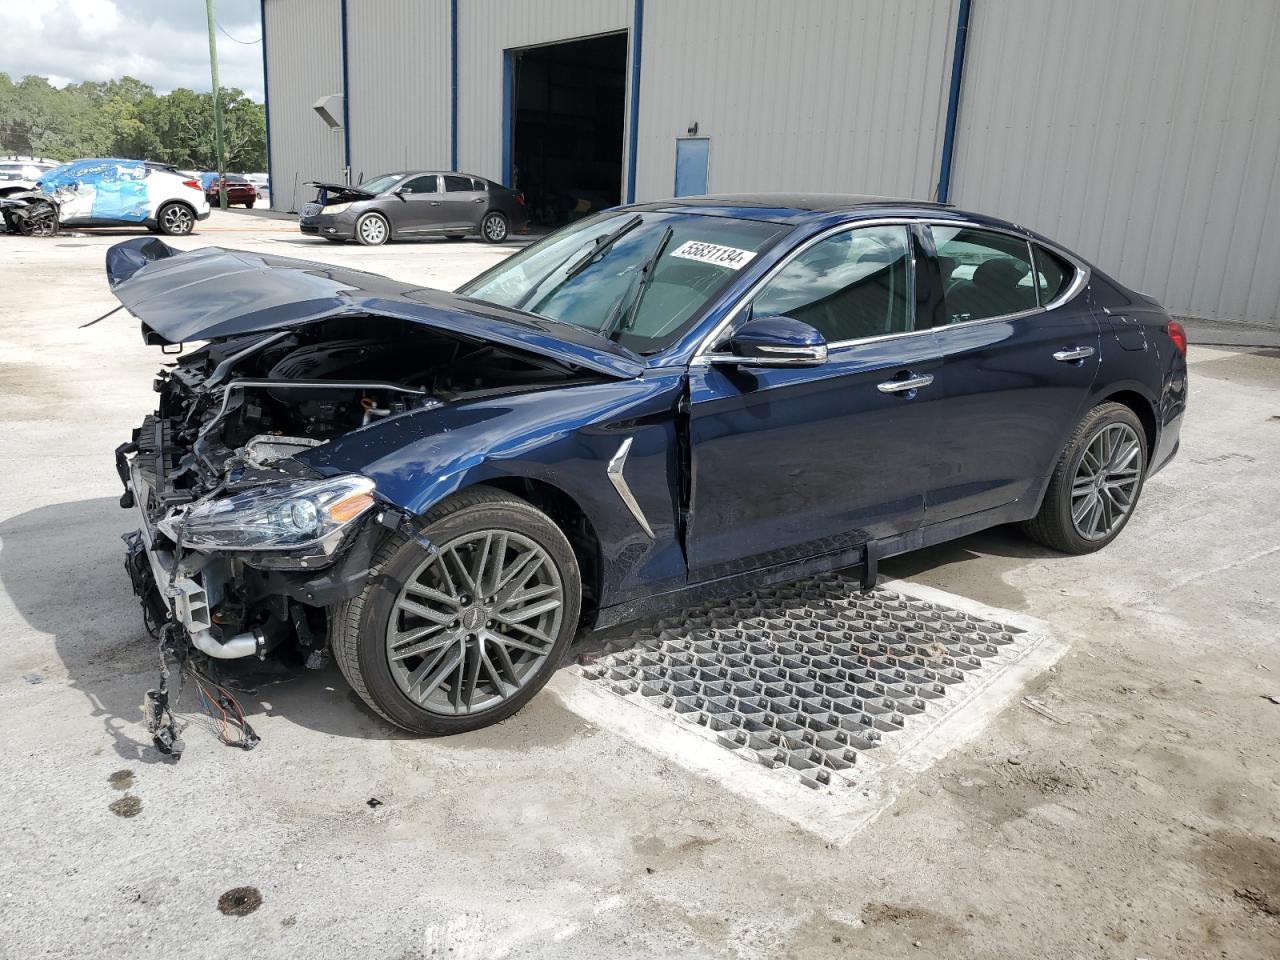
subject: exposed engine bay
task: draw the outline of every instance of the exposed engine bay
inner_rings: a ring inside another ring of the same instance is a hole
[[[412,518],[378,499],[372,482],[355,474],[327,478],[296,457],[333,439],[414,411],[475,398],[590,381],[594,378],[557,361],[391,318],[346,315],[293,328],[214,340],[162,368],[154,383],[160,404],[117,452],[117,468],[126,487],[121,506],[138,508],[145,526],[126,535],[128,569],[149,630],[172,645],[176,626],[198,653],[216,660],[253,656],[262,659],[282,645],[312,668],[327,663],[327,609],[349,596],[366,577],[372,552],[394,529],[412,529]],[[156,741],[178,738],[162,730]],[[158,722],[164,712],[152,704]]]

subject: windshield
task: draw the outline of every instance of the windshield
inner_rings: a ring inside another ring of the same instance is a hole
[[[716,216],[675,213],[612,211],[571,225],[524,250],[461,287],[457,293],[601,332],[638,353],[653,353],[675,341],[715,295],[788,227],[776,224]]]
[[[373,178],[355,186],[356,189],[373,194],[379,194],[389,189],[402,178],[400,174],[388,174]]]

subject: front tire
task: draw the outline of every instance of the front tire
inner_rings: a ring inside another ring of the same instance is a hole
[[[185,204],[178,202],[172,202],[162,205],[157,213],[157,227],[162,234],[174,236],[188,235],[193,232],[195,221],[195,215],[192,209]]]
[[[485,215],[481,223],[481,235],[487,242],[496,244],[506,241],[509,235],[509,224],[505,215],[497,211],[491,211]]]
[[[330,644],[341,671],[357,694],[384,719],[411,732],[435,736],[454,734],[485,727],[512,715],[531,699],[557,669],[576,631],[581,603],[581,578],[574,553],[563,532],[544,514],[525,501],[493,488],[479,486],[447,498],[425,515],[423,534],[439,551],[431,555],[415,540],[400,534],[390,537],[373,558],[371,576],[359,594],[331,611]]]
[[[1144,426],[1132,409],[1120,403],[1108,402],[1093,408],[1077,426],[1061,454],[1036,517],[1021,526],[1029,537],[1057,551],[1079,555],[1097,551],[1116,538],[1132,516],[1144,483],[1149,454]]]
[[[387,242],[390,237],[390,229],[387,219],[380,214],[371,212],[363,215],[357,220],[355,227],[355,237],[362,245],[371,246],[381,245]]]

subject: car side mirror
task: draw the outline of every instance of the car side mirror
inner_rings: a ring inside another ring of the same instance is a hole
[[[764,316],[748,320],[738,329],[728,343],[728,352],[715,354],[713,359],[719,362],[761,367],[789,367],[822,365],[827,359],[827,343],[822,334],[810,324],[785,316]]]

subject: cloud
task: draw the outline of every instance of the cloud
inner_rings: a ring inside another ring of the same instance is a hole
[[[199,0],[40,0],[36,2],[0,1],[0,67],[14,79],[31,74],[49,77],[55,83],[108,80],[130,75],[164,92],[180,87],[207,91],[211,86],[205,4]],[[263,98],[262,44],[234,42],[259,40],[261,33],[259,0],[216,0],[217,21],[227,33],[217,32],[220,84],[241,89],[259,103]]]

